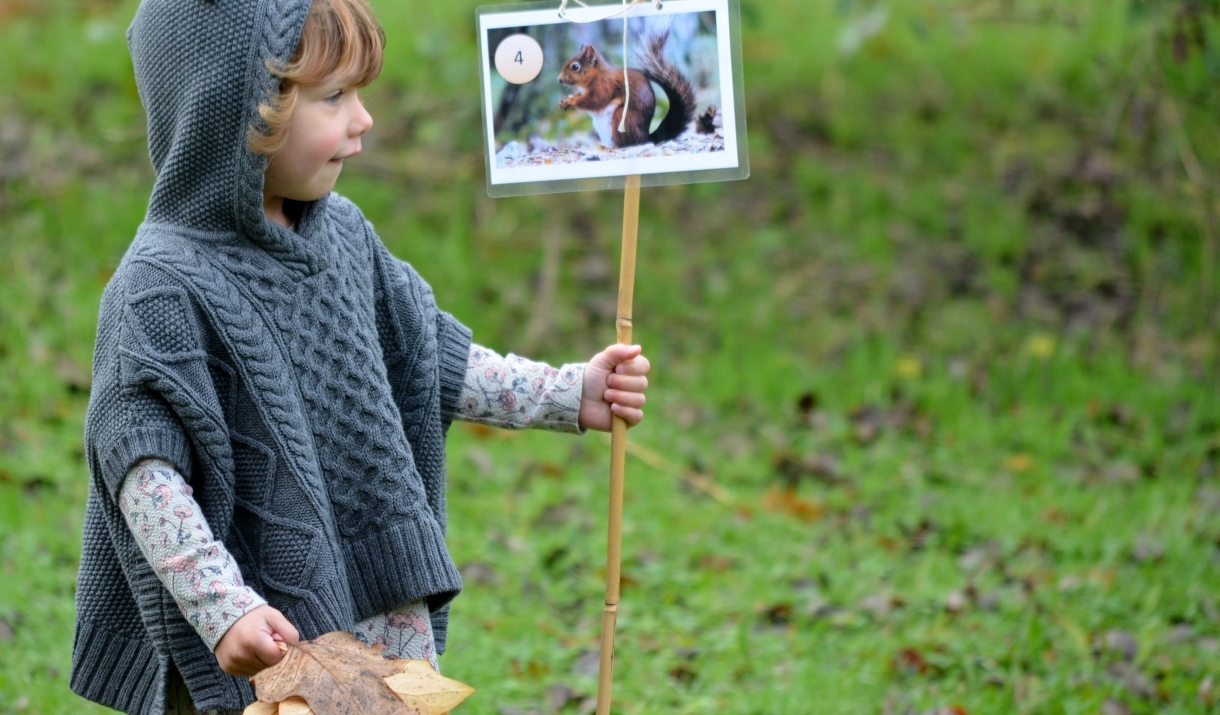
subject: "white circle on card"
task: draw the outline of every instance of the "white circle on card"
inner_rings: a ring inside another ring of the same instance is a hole
[[[525,34],[515,34],[506,38],[498,45],[495,55],[495,63],[497,71],[507,81],[514,84],[525,84],[535,79],[541,71],[544,60],[541,46],[534,38]]]

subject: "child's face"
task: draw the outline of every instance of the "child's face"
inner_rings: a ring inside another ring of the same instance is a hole
[[[304,201],[317,200],[331,191],[342,169],[343,160],[362,151],[360,138],[373,124],[373,119],[364,108],[350,79],[350,73],[337,72],[319,84],[299,85],[297,102],[289,123],[287,142],[282,150],[271,159],[265,172],[264,193],[268,196]]]

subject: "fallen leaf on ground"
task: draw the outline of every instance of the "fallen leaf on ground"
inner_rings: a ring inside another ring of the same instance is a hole
[[[1019,472],[1029,471],[1033,466],[1033,460],[1028,454],[1021,453],[1007,457],[1004,461],[1004,467],[1010,471]]]
[[[762,611],[763,620],[772,625],[781,626],[786,626],[791,622],[793,615],[793,608],[791,604],[785,603],[780,603],[764,608]]]
[[[785,480],[786,486],[792,489],[797,488],[803,479],[810,478],[817,480],[829,486],[838,486],[847,481],[840,476],[838,460],[828,455],[821,455],[813,454],[802,456],[798,456],[790,454],[780,454],[773,462],[774,467]]]
[[[570,672],[574,675],[595,678],[598,676],[600,667],[600,654],[598,650],[590,649],[586,649],[582,651],[573,664]]]
[[[690,685],[698,676],[698,672],[685,665],[679,665],[672,668],[668,671],[669,677],[683,685]]]
[[[872,616],[878,619],[886,618],[894,609],[904,606],[904,600],[891,594],[876,594],[864,598],[860,601],[859,606],[862,610],[869,612]]]
[[[1133,664],[1125,662],[1113,663],[1106,671],[1111,676],[1129,692],[1136,697],[1147,700],[1152,698],[1156,693],[1155,689],[1149,677]]]
[[[901,673],[908,674],[922,675],[929,670],[928,664],[924,657],[916,650],[912,648],[902,648],[894,656],[891,663],[893,669]]]
[[[871,405],[867,405],[853,409],[848,415],[854,427],[854,436],[859,443],[867,445],[876,440],[886,423],[886,416],[881,409]]]
[[[553,712],[560,712],[570,704],[580,703],[586,696],[566,685],[561,683],[557,683],[548,687],[544,692],[544,697],[549,709]]]
[[[407,704],[419,709],[422,715],[442,715],[460,704],[476,690],[470,686],[443,676],[434,670],[426,660],[395,661],[401,671],[383,679],[390,689]]]
[[[1139,649],[1138,641],[1129,633],[1118,630],[1109,630],[1102,640],[1105,651],[1118,655],[1124,662],[1131,662],[1135,660]]]
[[[813,522],[825,514],[825,507],[818,503],[800,498],[793,489],[771,487],[763,496],[763,506],[772,512],[789,514],[806,523]]]
[[[959,613],[965,610],[969,603],[969,599],[965,592],[958,590],[952,590],[946,598],[945,605],[946,610],[952,613]]]

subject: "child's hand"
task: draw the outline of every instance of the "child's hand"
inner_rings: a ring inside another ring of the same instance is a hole
[[[253,609],[236,621],[223,636],[215,649],[214,653],[223,671],[229,675],[251,677],[264,669],[280,662],[284,654],[279,648],[278,640],[296,644],[299,640],[298,630],[280,612],[267,604]]]
[[[585,369],[581,403],[578,422],[581,428],[605,431],[611,430],[612,416],[622,417],[631,427],[643,420],[644,392],[649,384],[646,375],[651,367],[639,346],[615,344],[593,357]]]

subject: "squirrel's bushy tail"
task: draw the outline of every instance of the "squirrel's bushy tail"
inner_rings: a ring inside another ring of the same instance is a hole
[[[683,133],[694,118],[695,102],[694,91],[690,83],[675,66],[664,58],[664,50],[670,33],[666,31],[662,33],[651,35],[639,57],[643,72],[650,80],[663,88],[669,100],[669,110],[656,130],[649,135],[649,141],[658,144],[676,137]]]

